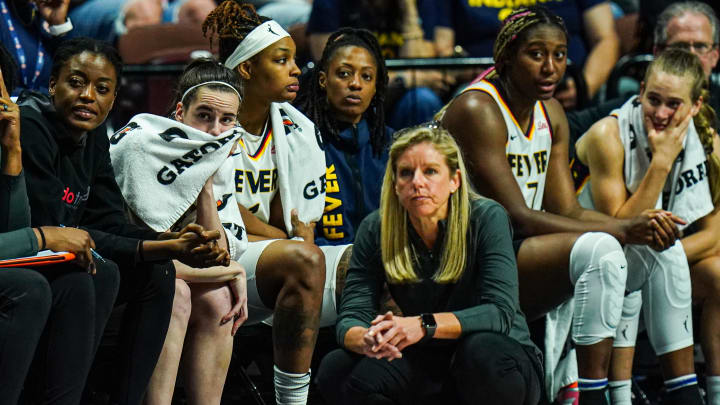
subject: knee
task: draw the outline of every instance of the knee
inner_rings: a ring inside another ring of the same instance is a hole
[[[134,271],[143,271],[147,272],[148,278],[148,283],[147,287],[154,292],[157,299],[165,302],[171,302],[173,299],[175,291],[175,282],[176,278],[175,268],[171,261],[166,261],[164,262],[149,264],[145,267],[141,269],[134,269]]]
[[[95,285],[95,289],[98,302],[106,302],[112,305],[115,301],[119,289],[121,276],[120,275],[118,267],[115,263],[107,260],[103,263],[96,263],[96,273],[93,277],[93,281]]]
[[[459,393],[462,398],[472,397],[479,392],[489,393],[490,398],[495,398],[488,403],[513,403],[504,401],[496,402],[500,398],[516,398],[520,395],[524,395],[523,387],[528,383],[523,376],[529,363],[525,364],[522,357],[527,356],[519,344],[506,336],[494,333],[475,333],[463,339],[459,344],[454,357],[452,372],[458,387],[463,387],[463,392]]]
[[[198,324],[219,325],[220,320],[232,309],[233,298],[229,288],[225,285],[215,285],[211,286],[199,286],[204,289],[194,296],[192,303],[192,312],[191,321],[194,325]],[[217,327],[210,330],[219,330]]]
[[[706,259],[701,262],[701,266],[694,266],[692,270],[693,278],[698,278],[698,274],[700,279],[705,279],[705,285],[698,289],[705,291],[705,299],[710,299],[716,302],[720,302],[720,256],[713,256],[713,257]]]
[[[290,288],[299,292],[309,292],[314,295],[318,294],[322,297],[325,281],[325,259],[321,250],[315,244],[301,243],[296,243],[289,250],[288,255],[291,259],[290,269],[287,269],[286,288]]]
[[[27,269],[10,269],[5,271],[17,273],[11,279],[7,281],[0,279],[0,316],[10,311],[17,310],[25,312],[32,313],[36,319],[42,319],[43,324],[49,314],[52,303],[52,292],[49,284],[46,278],[36,271]]]
[[[192,309],[191,292],[190,288],[186,282],[177,278],[175,281],[175,291],[172,309],[172,316],[184,324],[188,323]]]
[[[574,243],[570,257],[570,278],[575,285],[583,279],[587,279],[591,273],[598,273],[599,280],[605,288],[610,288],[612,292],[623,295],[627,278],[627,261],[621,245],[616,239],[607,233],[595,232],[582,234]]]
[[[336,349],[326,355],[321,362],[315,376],[315,383],[324,399],[329,403],[342,403],[339,401],[340,395],[340,389],[346,377],[352,369],[353,363],[349,360],[350,356],[346,353],[344,349]]]
[[[459,342],[454,358],[454,366],[456,370],[461,370],[463,374],[468,374],[483,381],[495,379],[499,371],[504,371],[514,365],[514,361],[506,356],[507,351],[504,349],[507,344],[508,337],[495,333],[485,333],[481,332],[472,334],[466,337]]]

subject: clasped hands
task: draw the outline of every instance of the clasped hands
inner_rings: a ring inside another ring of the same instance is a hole
[[[371,326],[366,330],[362,338],[362,353],[369,357],[391,361],[402,357],[402,352],[405,348],[418,342],[425,336],[425,332],[421,325],[420,317],[416,316],[412,317],[396,316],[390,311],[378,316],[371,322]]]
[[[178,232],[165,232],[159,235],[158,240],[172,241],[173,258],[193,267],[200,268],[215,266],[228,266],[230,262],[230,256],[228,251],[220,246],[217,242],[220,237],[220,230],[205,230],[200,224],[189,224]]]

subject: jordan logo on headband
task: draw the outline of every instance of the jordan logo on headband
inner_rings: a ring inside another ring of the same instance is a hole
[[[273,34],[277,36],[278,36],[280,35],[272,30],[272,26],[268,25],[268,31]]]

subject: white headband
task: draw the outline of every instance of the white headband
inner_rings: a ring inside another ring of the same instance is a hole
[[[184,102],[185,98],[190,92],[199,87],[211,84],[214,84],[223,85],[229,88],[238,96],[239,100],[243,100],[236,88],[231,85],[225,82],[219,81],[208,81],[193,86],[186,90],[183,94],[180,100],[180,102]]]
[[[285,37],[289,37],[291,35],[281,27],[278,23],[273,20],[269,20],[255,28],[244,38],[225,62],[225,66],[230,69],[235,69],[241,63],[249,59],[270,45]]]

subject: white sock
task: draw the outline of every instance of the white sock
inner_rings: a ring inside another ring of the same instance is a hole
[[[626,380],[617,380],[609,382],[609,387],[611,403],[613,405],[632,405],[632,395],[631,388],[632,384],[630,379]]]
[[[310,381],[310,371],[300,374],[288,373],[281,370],[275,365],[274,368],[274,381],[276,401],[276,405],[304,405],[307,403]]]
[[[706,385],[707,395],[706,399],[707,405],[720,405],[720,376],[711,376],[707,375],[706,378]]]
[[[667,392],[671,392],[684,387],[697,384],[697,378],[696,374],[690,374],[667,380],[664,382]]]

